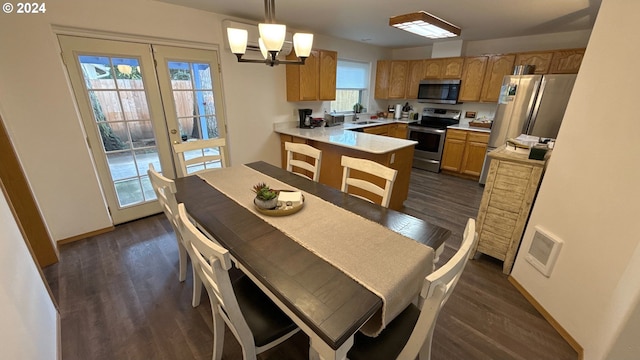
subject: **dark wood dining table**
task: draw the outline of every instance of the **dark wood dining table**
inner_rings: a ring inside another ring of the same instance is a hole
[[[213,237],[223,246],[228,249],[239,267],[261,287],[283,311],[291,317],[310,338],[311,347],[319,357],[329,359],[344,359],[353,342],[353,336],[382,305],[382,299],[361,284],[224,194],[196,175],[175,179],[177,201],[184,204],[189,214],[201,230]],[[450,231],[404,213],[382,207],[344,193],[339,190],[307,179],[265,162],[256,162],[245,165],[304,192],[318,197],[434,249],[440,248],[450,235]]]

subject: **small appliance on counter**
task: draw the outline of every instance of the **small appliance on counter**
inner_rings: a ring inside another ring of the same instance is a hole
[[[299,128],[312,128],[311,118],[312,110],[313,109],[298,109],[299,115]]]
[[[340,125],[344,123],[344,116],[342,113],[341,115],[335,114],[325,114],[324,117],[325,123],[327,127],[336,126]]]

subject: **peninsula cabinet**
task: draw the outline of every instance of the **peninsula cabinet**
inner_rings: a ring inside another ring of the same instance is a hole
[[[458,100],[460,102],[479,102],[481,97],[482,87],[485,75],[488,60],[488,56],[479,56],[477,57],[468,57],[464,59],[461,81],[461,85]]]
[[[503,274],[510,274],[519,247],[526,223],[546,165],[546,160],[534,160],[528,159],[528,154],[515,153],[503,146],[489,153],[490,167],[478,214],[477,223],[478,243],[472,251],[472,256],[479,252],[503,261]]]
[[[485,76],[483,82],[480,100],[482,102],[498,102],[498,100],[504,77],[506,75],[512,74],[515,60],[515,54],[510,54],[506,55],[494,55],[489,57]]]
[[[489,132],[469,130],[447,129],[441,164],[441,170],[445,173],[468,178],[479,179],[483,165],[489,137]]]
[[[328,50],[312,50],[311,54],[306,60],[304,65],[286,65],[286,73],[287,101],[312,101],[335,100],[336,90],[337,58],[337,52]],[[286,59],[296,59],[295,53],[291,52]]]

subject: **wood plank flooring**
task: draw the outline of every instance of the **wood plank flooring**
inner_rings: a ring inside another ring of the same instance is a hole
[[[60,307],[62,330],[62,352],[64,360],[85,359],[210,359],[212,350],[211,311],[205,291],[200,307],[192,308],[190,299],[192,282],[190,270],[186,281],[179,284],[177,252],[173,231],[163,214],[116,226],[115,231],[62,246],[60,262],[43,270]],[[502,263],[487,256],[481,255],[468,263],[455,291],[439,316],[433,340],[432,359],[577,359],[577,354],[508,281],[501,271]],[[438,265],[442,265],[454,254],[460,243],[467,218],[476,216],[483,189],[474,181],[413,169],[409,195],[404,211],[451,230],[452,235]],[[308,339],[302,332],[288,341],[261,355],[258,359],[308,359]],[[223,359],[242,359],[241,348],[227,329]]]

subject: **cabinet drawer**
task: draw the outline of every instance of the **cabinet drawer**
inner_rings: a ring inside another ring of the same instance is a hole
[[[488,142],[489,137],[489,133],[478,132],[474,131],[469,131],[467,141],[471,142],[475,142],[487,144]]]
[[[467,135],[467,131],[463,130],[448,129],[446,135],[447,138],[451,139],[466,140]]]

